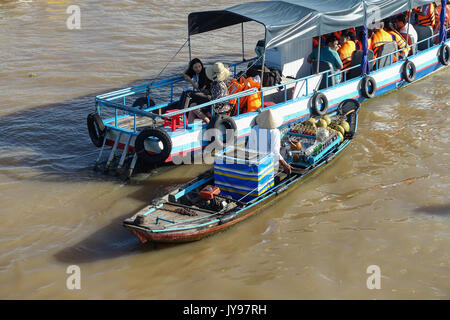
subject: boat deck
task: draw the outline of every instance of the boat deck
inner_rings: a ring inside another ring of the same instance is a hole
[[[161,127],[165,124],[163,119],[157,119],[155,120],[151,118],[142,116],[136,116],[136,131],[140,131],[145,128],[153,126]],[[133,116],[129,116],[129,117],[118,119],[117,123],[117,127],[127,130],[132,131],[134,131],[134,118]]]
[[[139,221],[139,226],[147,228],[153,231],[158,231],[175,228],[184,228],[197,227],[201,224],[210,222],[220,217],[220,213],[224,213],[236,208],[236,205],[232,203],[228,204],[227,208],[221,212],[215,212],[207,210],[194,206],[187,207],[179,204],[166,202],[162,207],[157,209],[152,205],[148,206],[144,208],[128,220],[128,222]]]

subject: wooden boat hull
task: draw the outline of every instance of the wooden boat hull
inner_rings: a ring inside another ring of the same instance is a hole
[[[309,174],[293,181],[292,186],[254,205],[235,215],[236,217],[226,216],[219,218],[217,222],[204,226],[180,231],[164,232],[152,232],[152,231],[142,227],[134,225],[125,221],[123,225],[126,229],[137,237],[141,243],[153,242],[156,243],[180,243],[197,241],[225,230],[228,229],[236,224],[249,218],[257,214],[268,207],[273,203],[285,196],[290,192],[294,191],[296,186],[302,182],[315,171],[323,168],[329,163],[325,161],[323,165],[317,167],[309,173]]]

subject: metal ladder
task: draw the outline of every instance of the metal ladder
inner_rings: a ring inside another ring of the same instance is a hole
[[[120,140],[122,136],[127,134],[123,132],[118,132],[114,141],[114,144],[110,152],[106,161],[102,161],[103,153],[105,152],[106,140],[106,134],[98,157],[96,161],[94,166],[94,170],[99,169],[102,164],[105,164],[103,171],[105,174],[109,173],[114,160],[118,157],[117,153]],[[127,141],[121,155],[119,150],[120,159],[117,164],[116,171],[117,176],[121,174],[126,158],[127,158],[129,146],[132,138],[132,134],[128,134],[128,135]],[[130,164],[127,170],[127,178],[129,178],[132,174],[136,165],[137,159],[137,154],[133,153],[132,159]]]

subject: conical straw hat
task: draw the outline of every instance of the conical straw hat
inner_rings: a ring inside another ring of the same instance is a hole
[[[283,118],[271,110],[266,110],[257,116],[256,121],[257,125],[261,128],[266,129],[275,129],[280,127],[283,123]]]

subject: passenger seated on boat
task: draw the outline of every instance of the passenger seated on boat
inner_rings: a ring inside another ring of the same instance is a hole
[[[416,50],[416,48],[415,44],[416,44],[418,39],[418,35],[417,32],[412,24],[408,23],[409,19],[408,18],[407,13],[402,13],[396,17],[396,28],[401,35],[402,35],[404,39],[407,39],[408,44],[412,46],[412,47],[409,54],[415,54]]]
[[[211,81],[207,78],[204,66],[200,59],[196,58],[190,61],[188,68],[183,74],[186,81],[190,82],[193,86],[194,90],[202,92],[209,94],[209,89]]]
[[[204,66],[200,59],[196,58],[189,62],[188,69],[184,73],[184,77],[186,81],[190,82],[193,86],[193,90],[185,90],[182,94],[178,107],[181,109],[189,107],[190,103],[202,104],[210,101],[210,88],[211,82],[206,75]]]
[[[207,77],[212,81],[211,88],[211,100],[215,100],[228,96],[228,91],[227,80],[233,73],[221,62],[217,62],[212,66],[207,68],[206,71]],[[214,111],[215,113],[224,114],[230,111],[231,108],[228,102],[221,102],[213,104]]]
[[[326,46],[320,49],[320,61],[325,61],[330,63],[333,67],[333,74],[338,70],[342,70],[343,66],[342,62],[337,51],[339,49],[338,45],[339,45],[338,39],[333,35],[328,37],[326,42]],[[308,63],[313,63],[313,61],[317,60],[318,56],[318,49],[320,48],[315,48],[312,52],[307,59]],[[340,82],[341,75],[337,73],[334,77],[336,84]]]
[[[222,98],[228,95],[227,79],[232,75],[231,71],[224,64],[220,62],[216,62],[213,66],[206,68],[206,74],[208,79],[212,81],[211,86],[211,101]],[[189,112],[188,118],[188,122],[191,123],[197,118],[199,118],[208,123],[210,122],[211,115],[210,113],[211,107],[210,106]],[[222,114],[229,112],[231,108],[227,101],[213,104],[213,108],[215,113]],[[195,106],[198,104],[194,103],[190,106]]]
[[[386,31],[394,38],[396,43],[399,50],[400,59],[402,59],[406,58],[409,54],[409,50],[407,47],[406,41],[396,29],[393,19],[386,19],[385,22],[385,31]],[[394,58],[394,62],[396,61]]]
[[[247,149],[263,154],[272,153],[277,168],[279,162],[287,174],[291,173],[292,168],[284,159],[281,154],[281,134],[279,128],[283,123],[283,119],[280,115],[269,109],[264,111],[257,116],[255,120],[257,125],[252,128],[248,142]]]
[[[356,49],[355,38],[354,34],[349,31],[345,31],[341,36],[340,43],[341,43],[341,47],[338,52],[341,60],[343,64],[343,69],[348,69],[351,65],[352,60],[352,56],[354,52]]]
[[[371,38],[371,43],[369,47],[369,49],[373,51],[374,52],[374,56],[375,58],[379,58],[381,53],[381,49],[385,44],[395,42],[395,38],[390,34],[384,30],[384,22],[383,21],[376,23],[374,30],[374,32]]]

